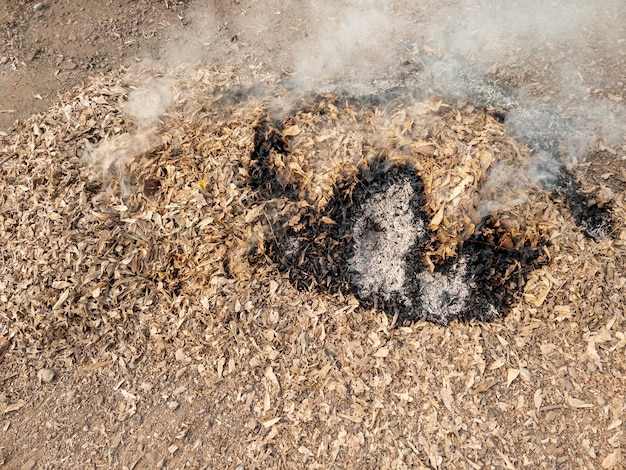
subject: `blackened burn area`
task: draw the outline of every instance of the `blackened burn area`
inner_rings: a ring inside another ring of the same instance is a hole
[[[572,216],[576,224],[583,228],[583,232],[587,237],[595,239],[603,239],[610,238],[613,231],[613,222],[609,207],[605,206],[600,207],[597,203],[590,203],[589,199],[582,191],[580,185],[574,178],[563,166],[561,170],[557,175],[553,192],[553,197],[562,197],[571,210]]]
[[[423,182],[413,167],[383,161],[359,170],[357,177],[338,182],[334,195],[322,213],[305,206],[298,206],[298,189],[281,183],[281,179],[270,163],[272,153],[289,151],[276,127],[269,127],[264,123],[258,127],[251,163],[251,185],[260,190],[262,199],[278,201],[267,207],[268,238],[267,253],[281,271],[288,273],[291,283],[300,290],[320,289],[332,292],[353,293],[365,307],[375,307],[407,321],[424,318],[435,323],[446,324],[453,320],[467,321],[473,318],[488,321],[505,314],[519,295],[529,273],[545,262],[541,249],[521,240],[513,240],[496,219],[488,219],[479,233],[463,243],[457,256],[437,266],[432,272],[425,263],[424,250],[434,236],[428,228],[428,217],[424,211],[425,199]]]
[[[584,134],[584,130],[578,127],[568,119],[554,117],[551,113],[537,111],[532,113],[520,111],[510,120],[506,120],[506,124],[513,132],[517,140],[526,144],[535,152],[542,152],[550,156],[549,164],[540,169],[550,176],[542,182],[544,189],[552,191],[552,199],[558,201],[563,200],[570,210],[575,223],[582,228],[585,236],[594,239],[605,239],[611,237],[614,226],[610,206],[601,206],[591,202],[589,197],[583,192],[580,184],[572,173],[566,167],[565,163],[567,159],[561,149],[561,141],[573,140],[572,136],[579,134]]]
[[[263,120],[255,127],[254,145],[249,172],[250,176],[250,183],[253,188],[259,192],[259,196],[264,199],[268,199],[274,195],[294,197],[293,192],[297,189],[291,184],[281,183],[281,179],[272,168],[271,160],[273,153],[282,154],[287,154],[287,143],[281,133],[283,123],[277,122],[272,123],[267,120]]]
[[[473,310],[464,313],[464,319],[468,320],[475,317],[485,320],[489,320],[501,314],[505,314],[521,293],[531,271],[538,268],[547,263],[547,258],[543,252],[543,246],[547,246],[548,242],[542,242],[537,246],[533,246],[530,241],[520,238],[510,239],[509,235],[494,217],[487,219],[481,230],[473,235],[460,249],[459,257],[467,257],[468,263],[467,279],[473,286],[470,303]]]

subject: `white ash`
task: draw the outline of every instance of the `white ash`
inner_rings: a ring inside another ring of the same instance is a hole
[[[285,256],[288,258],[292,258],[298,254],[300,249],[300,243],[298,239],[294,237],[289,237],[285,242],[283,247]]]
[[[582,221],[582,225],[585,234],[594,239],[599,240],[603,240],[610,239],[613,231],[613,226],[609,213],[601,213],[595,217],[588,220],[584,219]]]
[[[398,295],[407,306],[413,305],[405,293],[406,269],[405,257],[418,239],[425,235],[424,224],[420,218],[416,218],[411,207],[411,201],[414,195],[413,187],[409,181],[391,185],[385,192],[373,195],[363,207],[363,213],[355,223],[353,229],[354,255],[349,261],[350,270],[355,274],[354,282],[363,298],[375,293],[379,295],[389,302],[394,294]]]
[[[419,273],[421,301],[422,301],[422,307],[431,321],[435,321],[439,323],[446,324],[451,320],[462,315],[467,307],[467,301],[470,296],[470,287],[466,278],[467,270],[467,261],[465,257],[460,257],[457,261],[446,274],[439,273],[426,270]]]

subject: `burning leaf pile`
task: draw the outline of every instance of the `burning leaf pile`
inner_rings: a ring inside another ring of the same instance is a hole
[[[552,201],[548,190],[520,193],[521,185],[499,186],[488,179],[501,164],[520,169],[518,179],[524,180],[523,164],[533,150],[516,142],[493,114],[469,105],[459,108],[445,103],[438,97],[424,100],[407,90],[381,96],[320,95],[302,100],[278,119],[271,115],[273,96],[236,85],[234,77],[199,69],[195,81],[178,81],[174,109],[153,127],[134,128],[119,110],[128,90],[115,78],[97,83],[30,124],[4,149],[2,233],[11,234],[4,245],[3,300],[10,323],[38,320],[23,330],[25,339],[80,325],[94,327],[153,310],[156,297],[175,298],[181,294],[218,292],[223,278],[250,279],[271,268],[264,260],[266,254],[299,289],[319,288],[357,296],[365,306],[378,307],[405,320],[425,319],[444,324],[454,319],[490,319],[503,314],[522,294],[530,272],[549,261],[552,237],[567,212]],[[493,200],[510,202],[485,212],[481,207]]]
[[[427,103],[407,91],[393,95],[356,98],[326,94],[312,99],[281,121],[259,123],[251,165],[251,185],[267,203],[264,215],[270,256],[299,289],[321,288],[355,294],[364,304],[378,307],[405,320],[425,319],[445,325],[454,318],[490,320],[504,313],[521,294],[529,272],[549,261],[549,245],[541,215],[535,211],[546,206],[551,192],[538,190],[532,198],[527,194],[523,170],[516,174],[517,182],[510,187],[495,185],[489,179],[501,164],[524,166],[524,159],[530,159],[531,148],[518,148],[497,116],[470,106],[461,111],[446,105],[439,99]],[[571,174],[560,167],[561,174],[555,193],[563,196],[562,188],[571,187],[565,197],[581,207],[586,201]],[[596,234],[606,235],[611,222],[605,209],[597,220]],[[488,212],[480,211],[485,199],[503,201],[503,212],[492,206]],[[590,234],[591,218],[582,224]],[[577,224],[582,220],[574,210]]]
[[[265,2],[191,2],[165,43],[131,68],[95,77],[0,140],[0,466],[139,468],[619,468],[624,462],[626,311],[626,160],[623,34],[624,2],[491,2],[282,2],[280,12]],[[37,24],[50,23],[53,6],[38,13]],[[168,4],[141,1],[147,15]]]
[[[0,151],[0,303],[0,349],[8,348],[2,364],[33,364],[90,375],[93,380],[126,381],[127,394],[112,427],[140,412],[150,419],[172,413],[194,406],[192,432],[205,441],[205,454],[222,455],[213,443],[223,438],[235,445],[229,464],[245,455],[275,468],[282,450],[326,463],[362,461],[363,441],[383,460],[390,448],[408,462],[452,461],[456,454],[409,436],[423,431],[452,449],[467,446],[472,461],[500,461],[494,450],[479,450],[488,436],[513,442],[532,456],[526,435],[495,436],[505,428],[495,421],[516,419],[513,429],[526,429],[527,413],[552,412],[555,402],[587,407],[594,399],[575,388],[564,398],[550,384],[565,362],[584,387],[595,382],[590,368],[604,366],[618,375],[623,340],[621,314],[626,230],[615,222],[613,240],[588,237],[563,199],[572,194],[593,198],[598,187],[572,176],[573,192],[554,195],[552,188],[530,187],[527,163],[537,152],[514,137],[493,111],[401,90],[381,96],[316,95],[292,100],[284,110],[275,106],[286,101],[280,82],[269,77],[255,77],[264,87],[249,86],[229,71],[198,68],[173,76],[171,106],[158,119],[139,125],[124,111],[135,86],[141,89],[145,77],[109,75],[93,81],[6,139]],[[171,382],[156,380],[152,393],[143,393],[141,373],[155,365]],[[517,414],[501,411],[474,431],[473,425],[488,414],[483,403],[499,401],[507,410],[533,408]],[[616,221],[624,220],[624,195],[603,196]],[[577,363],[575,353],[559,352],[573,341],[594,346]],[[577,423],[576,439],[597,418],[586,414]],[[181,391],[173,363],[180,366],[189,391]],[[158,400],[180,395],[176,411]],[[602,433],[602,458],[613,455]],[[542,428],[536,444],[556,431]],[[602,331],[580,340],[580,331]],[[456,419],[473,432],[459,431]],[[403,445],[401,435],[418,443]]]

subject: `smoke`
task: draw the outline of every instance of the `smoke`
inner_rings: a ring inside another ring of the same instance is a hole
[[[123,106],[123,110],[136,122],[137,126],[140,130],[144,130],[154,125],[160,116],[164,114],[172,105],[174,100],[174,82],[172,78],[159,77],[150,79],[139,87],[135,87],[130,93],[127,100]]]
[[[397,65],[397,45],[393,42],[399,40],[401,19],[392,17],[388,3],[371,0],[359,1],[338,1],[315,2],[309,13],[311,28],[309,39],[294,46],[295,76],[314,83],[323,80],[344,81],[359,81],[363,82],[383,78],[385,70]]]
[[[116,180],[123,196],[130,194],[130,185],[127,178],[125,167],[135,156],[143,154],[158,145],[159,141],[152,130],[146,129],[145,130],[129,133],[125,133],[105,139],[95,145],[87,143],[83,157],[87,163],[91,165],[99,173],[102,180],[107,181]]]
[[[620,0],[582,1],[549,1],[528,0],[513,2],[473,1],[460,0],[438,10],[422,22],[424,30],[421,40],[412,46],[433,73],[433,89],[451,101],[469,101],[480,106],[491,106],[505,110],[505,126],[518,141],[529,146],[533,153],[532,157],[514,164],[502,162],[492,167],[477,198],[477,207],[483,218],[493,212],[509,209],[525,202],[530,192],[538,188],[553,189],[565,167],[575,170],[578,164],[589,159],[597,148],[616,147],[625,143],[626,117],[622,100],[626,74],[624,50],[626,15],[626,4]]]
[[[584,33],[585,29],[591,26],[595,26],[611,18],[607,7],[618,7],[619,0],[601,0],[600,2],[527,0],[514,2],[497,2],[490,0],[462,0],[452,3],[448,8],[436,9],[434,15],[429,19],[426,39],[430,46],[443,52],[461,55],[473,61],[485,63],[492,61],[505,62],[513,56],[530,52],[544,54],[543,48],[550,49],[558,44],[579,45],[585,42]]]
[[[505,161],[498,162],[491,169],[481,189],[476,197],[475,204],[480,217],[482,219],[496,212],[508,210],[523,204],[528,200],[531,192],[539,188],[550,189],[557,180],[561,166],[549,152],[540,151],[521,163],[520,167]]]
[[[623,96],[626,73],[624,48],[626,39],[626,4],[622,0],[574,1],[519,0],[507,3],[490,0],[448,0],[444,1],[374,0],[288,0],[279,3],[232,1],[192,2],[180,23],[171,29],[160,53],[143,59],[141,65],[158,69],[166,78],[174,69],[193,64],[227,69],[249,80],[251,91],[271,97],[270,112],[283,113],[300,97],[311,92],[344,91],[356,96],[381,93],[403,87],[419,90],[423,95],[437,94],[452,102],[461,101],[505,110],[505,124],[514,136],[540,155],[523,164],[525,184],[516,182],[520,166],[495,166],[488,178],[490,188],[514,183],[516,190],[548,185],[545,175],[557,167],[550,159],[573,166],[584,160],[597,140],[608,146],[622,145],[626,129]],[[137,124],[137,133],[145,132],[171,106],[172,84],[165,79],[149,82],[131,93],[124,109]],[[263,91],[253,86],[260,76],[271,77],[277,88]],[[130,155],[118,150],[120,163]],[[106,152],[106,141],[97,158]]]
[[[418,87],[424,94],[437,93],[449,101],[470,101],[476,105],[500,108],[508,113],[506,123],[510,131],[537,152],[548,152],[564,163],[575,165],[584,159],[593,144],[600,140],[607,145],[619,145],[626,131],[626,122],[622,98],[626,73],[624,48],[626,39],[626,4],[620,0],[601,0],[597,2],[554,0],[521,0],[514,2],[495,2],[491,0],[464,0],[441,2],[373,1],[343,0],[339,1],[306,2],[298,6],[297,12],[282,12],[289,19],[300,14],[305,36],[292,38],[290,70],[298,86],[314,90],[324,90],[324,82],[335,82],[335,88],[358,96],[399,86]],[[411,74],[401,68],[407,60],[417,66]],[[279,28],[274,33],[282,35],[288,32]],[[552,140],[551,148],[546,148],[546,140]],[[545,156],[532,161],[544,162]],[[278,65],[285,67],[284,59]]]
[[[125,167],[135,156],[143,154],[162,143],[157,135],[157,124],[159,119],[173,104],[174,100],[173,81],[167,78],[158,77],[149,79],[139,87],[134,86],[122,108],[134,125],[132,131],[108,137],[94,145],[87,142],[83,158],[100,174],[103,181],[116,180],[123,195],[129,195],[130,189]]]
[[[146,63],[162,68],[165,73],[183,64],[191,64],[200,62],[209,64],[223,61],[227,57],[229,52],[227,34],[223,20],[220,21],[218,10],[208,2],[196,2],[191,5],[179,24],[173,26],[163,46],[162,50],[157,53],[156,57],[149,57]]]

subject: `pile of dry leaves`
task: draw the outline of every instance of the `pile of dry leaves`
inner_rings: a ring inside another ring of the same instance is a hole
[[[228,453],[207,441],[198,463],[254,467],[307,465],[313,468],[336,466],[463,468],[541,466],[612,467],[620,464],[624,443],[624,349],[626,345],[623,292],[626,282],[626,239],[624,194],[610,195],[615,228],[610,240],[586,239],[566,209],[545,190],[524,184],[524,163],[532,152],[511,138],[493,114],[467,104],[451,105],[436,97],[421,100],[408,92],[382,100],[325,95],[295,98],[285,110],[274,107],[284,92],[272,77],[254,77],[267,87],[249,87],[228,70],[183,69],[168,79],[173,95],[171,107],[148,125],[134,121],[123,110],[130,93],[152,80],[148,73],[94,79],[42,115],[32,118],[0,147],[0,322],[11,335],[11,360],[25,365],[36,359],[67,367],[124,370],[146,357],[183,361],[208,384],[197,395],[204,401],[220,390],[229,396],[216,412],[230,427],[195,420],[195,431],[228,440]],[[519,294],[509,315],[493,323],[452,323],[446,328],[419,320],[394,326],[394,318],[340,289],[297,291],[269,254],[279,220],[287,227],[312,224],[320,237],[336,223],[325,211],[340,198],[346,205],[365,168],[383,164],[411,166],[423,182],[429,239],[424,245],[424,269],[432,269],[458,255],[465,241],[483,230],[484,207],[498,216],[491,226],[501,247],[512,250],[524,246],[540,247],[544,263],[526,274],[526,285],[505,285]],[[264,169],[254,165],[259,151],[259,129],[274,129],[276,141],[266,149]],[[256,171],[276,179],[274,184],[253,183]],[[489,178],[503,168],[510,172],[502,181]]]

